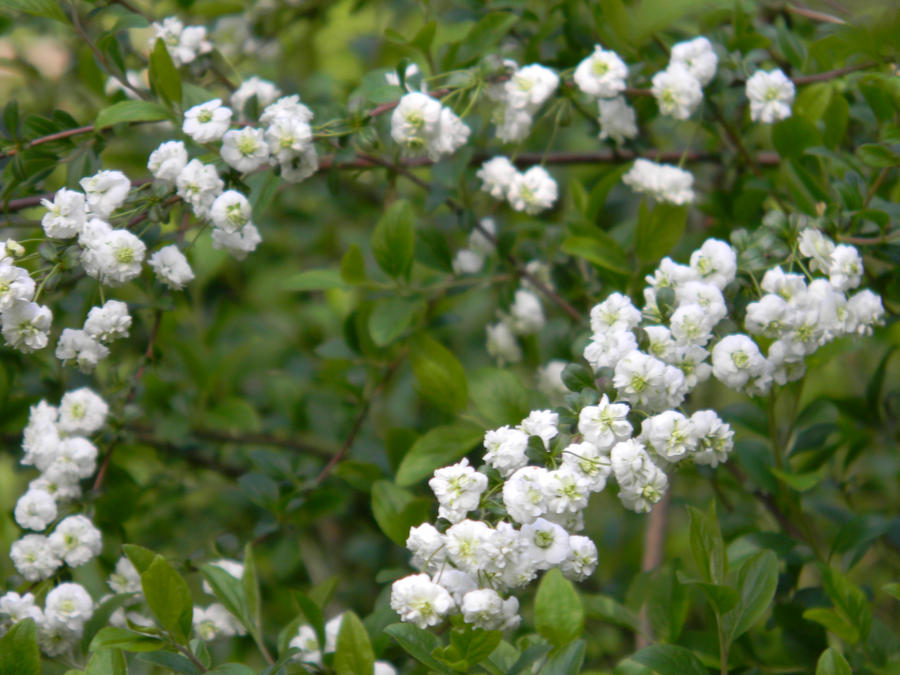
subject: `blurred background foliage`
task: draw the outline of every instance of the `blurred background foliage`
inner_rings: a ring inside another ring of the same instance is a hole
[[[827,232],[863,240],[868,286],[883,295],[890,321],[872,339],[835,341],[812,357],[804,388],[790,387],[778,404],[800,412],[791,455],[792,488],[773,477],[764,411],[711,381],[694,393],[690,406],[718,408],[737,429],[739,447],[732,460],[753,492],[794,490],[832,561],[866,591],[876,617],[872,633],[854,663],[864,673],[897,667],[898,603],[879,589],[898,578],[900,537],[897,448],[900,245],[896,238],[900,183],[895,160],[874,161],[859,147],[870,143],[894,153],[900,140],[896,59],[900,12],[892,2],[823,3],[814,10],[839,16],[844,25],[818,21],[777,1],[721,0],[422,2],[188,0],[133,3],[154,20],[170,15],[211,27],[218,67],[234,81],[258,74],[312,106],[318,123],[364,111],[385,100],[385,74],[413,61],[429,76],[472,65],[490,53],[567,70],[600,42],[633,65],[632,86],[641,87],[666,63],[668,45],[701,34],[722,47],[719,73],[698,123],[659,118],[652,100],[635,99],[643,133],[630,149],[639,152],[691,150],[705,161],[687,161],[702,195],[684,225],[655,256],[637,248],[638,199],[617,181],[625,161],[547,165],[562,189],[559,207],[538,218],[500,208],[478,189],[470,161],[502,151],[487,125],[490,107],[482,98],[466,120],[474,131],[468,149],[416,173],[428,189],[381,167],[324,170],[300,185],[283,185],[266,173],[249,180],[263,245],[242,263],[232,260],[192,226],[185,235],[197,279],[185,291],[161,295],[148,276],[113,293],[133,308],[132,340],[117,344],[92,379],[60,365],[49,350],[31,357],[0,349],[0,542],[4,551],[19,534],[10,511],[32,475],[18,466],[20,434],[30,405],[87,384],[115,402],[116,418],[105,439],[117,445],[102,494],[88,495],[104,537],[104,555],[71,573],[98,598],[124,543],[138,543],[183,563],[185,573],[216,557],[240,558],[246,542],[255,542],[267,632],[273,637],[299,614],[291,592],[338,580],[325,618],[349,607],[365,618],[380,657],[415,668],[380,629],[396,620],[387,604],[389,580],[408,572],[406,551],[386,537],[372,513],[372,484],[391,480],[414,442],[436,426],[469,423],[469,433],[517,421],[531,408],[564,406],[562,396],[537,387],[537,368],[556,358],[577,362],[589,331],[547,301],[548,324],[536,339],[525,340],[523,362],[498,369],[485,350],[485,329],[522,281],[505,256],[548,263],[555,289],[582,314],[614,289],[639,297],[643,277],[665,252],[681,262],[708,236],[748,242],[745,261],[765,252],[763,217],[782,200],[798,216],[821,217]],[[721,469],[680,472],[675,478],[662,569],[641,572],[645,517],[623,511],[613,493],[597,495],[586,514],[587,532],[601,549],[599,570],[580,587],[587,610],[587,666],[600,673],[635,649],[634,618],[646,600],[655,636],[716,653],[701,595],[676,583],[672,570],[691,567],[685,504],[702,505],[715,497],[726,543],[735,560],[762,547],[775,550],[784,564],[775,609],[765,624],[743,638],[733,666],[750,669],[762,662],[786,672],[806,672],[828,643],[822,626],[799,618],[804,609],[828,604],[809,553],[786,533],[732,473]],[[43,135],[31,119],[57,109],[60,128],[88,123],[124,93],[108,91],[103,66],[67,22],[0,13],[0,99],[17,102],[18,126],[5,117],[7,144]],[[115,128],[2,160],[4,200],[52,191],[104,166],[143,179],[148,153],[174,133],[168,122]],[[750,124],[734,76],[765,62],[798,77],[871,62],[870,70],[799,87],[793,122],[781,129]],[[140,70],[150,29],[125,3],[78,2],[85,28],[111,63]],[[521,153],[607,150],[573,90],[565,90],[558,106],[539,120]],[[378,270],[369,239],[388,202],[410,200],[417,235],[410,279],[392,280]],[[491,215],[498,222],[499,250],[480,276],[453,277],[450,262],[477,218]],[[395,159],[385,115],[350,136],[322,141],[319,152],[348,160],[360,151]],[[94,280],[62,276],[55,285],[55,314],[78,320],[99,298]],[[410,320],[386,345],[373,342],[372,321],[395,298],[407,298]],[[433,507],[427,487],[418,480],[395,491],[414,523]],[[3,238],[33,235],[41,209],[6,214]],[[218,657],[258,665],[250,639],[209,647]],[[182,80],[225,94],[217,75],[185,67]],[[428,353],[446,376],[416,376],[409,352]],[[346,459],[311,490],[326,461],[352,440]],[[134,401],[125,400],[150,341],[154,342]],[[593,241],[607,254],[578,254],[572,237]],[[752,155],[779,152],[783,161],[749,164],[742,148]],[[477,31],[488,15],[509,18],[494,32]],[[158,232],[177,230],[182,213],[175,208]],[[0,578],[15,573],[6,555],[0,557]],[[609,597],[626,609],[612,622]],[[461,214],[446,205],[448,196],[465,205]],[[200,578],[188,575],[199,604]],[[317,282],[306,271],[333,270]]]

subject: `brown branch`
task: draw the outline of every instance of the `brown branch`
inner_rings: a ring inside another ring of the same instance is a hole
[[[790,13],[816,21],[841,25],[846,24],[846,21],[832,15],[817,11],[801,6],[791,5],[787,5],[786,10]]]
[[[94,131],[94,125],[91,124],[58,132],[34,139],[20,148],[12,148],[6,151],[0,153],[0,159],[10,157],[20,152],[39,145],[65,139],[74,136],[90,133]]]
[[[363,423],[367,417],[373,401],[382,391],[390,379],[399,367],[406,356],[405,348],[401,353],[389,366],[371,393],[366,396],[345,440],[338,452],[334,454],[315,480],[316,485],[321,484],[349,451],[354,443]]]
[[[671,499],[671,484],[662,498],[653,508],[649,515],[644,536],[643,551],[641,563],[641,571],[646,573],[656,569],[661,563],[663,558],[666,530]],[[652,629],[650,623],[645,604],[640,613],[639,618],[641,629],[636,635],[636,643],[638,649],[648,646],[651,642]]]
[[[807,84],[826,81],[840,77],[847,74],[871,68],[879,65],[874,62],[867,62],[859,64],[836,69],[816,74],[804,76],[799,76],[792,78],[793,83],[801,86]]]

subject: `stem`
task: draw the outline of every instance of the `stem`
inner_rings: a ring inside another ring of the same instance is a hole
[[[722,619],[718,611],[716,611],[716,617],[719,646],[720,668],[720,675],[728,675],[728,654],[729,650],[725,639],[724,630]]]
[[[645,530],[641,568],[642,572],[650,572],[659,566],[663,558],[664,542],[672,491],[670,483],[668,490],[650,512]],[[636,645],[638,649],[648,646],[651,642],[651,627],[645,604],[642,608],[639,617],[639,624],[641,629],[636,636]]]

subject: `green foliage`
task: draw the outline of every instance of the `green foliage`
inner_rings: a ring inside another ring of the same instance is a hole
[[[373,672],[374,664],[374,655],[368,634],[357,616],[352,612],[344,613],[337,641],[337,645],[334,662],[334,667],[337,675],[368,675]]]
[[[39,675],[41,671],[41,662],[37,639],[37,631],[34,621],[29,618],[14,625],[4,636],[0,637],[0,675]]]
[[[555,568],[544,574],[537,591],[535,599],[535,626],[539,633],[555,645],[563,645],[576,639],[581,635],[584,625],[584,610],[580,597],[571,582],[564,578],[560,571]]]

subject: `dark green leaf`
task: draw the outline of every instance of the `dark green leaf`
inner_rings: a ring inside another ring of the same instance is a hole
[[[219,566],[211,564],[203,564],[200,569],[201,574],[210,586],[215,596],[230,613],[246,624],[249,619],[249,612],[242,580],[236,578]]]
[[[776,150],[784,157],[796,157],[800,155],[808,148],[821,143],[820,135],[814,124],[804,117],[797,115],[792,116],[775,124],[772,128],[772,140]]]
[[[369,329],[373,342],[380,347],[387,346],[402,334],[410,324],[414,315],[424,307],[424,302],[418,299],[398,298],[388,298],[376,301],[369,319]]]
[[[778,579],[778,560],[773,551],[764,550],[747,559],[740,569],[737,586],[740,594],[740,599],[737,606],[722,617],[723,630],[729,645],[762,618],[769,608],[776,591]]]
[[[0,675],[41,675],[41,659],[37,639],[37,631],[33,620],[25,619],[14,624],[0,640]]]
[[[348,284],[354,285],[366,281],[365,262],[361,249],[358,245],[352,244],[344,255],[341,261],[340,274],[342,279]]]
[[[562,373],[562,380],[566,387],[570,390],[577,393],[585,389],[594,389],[596,386],[593,375],[589,369],[579,364],[569,363],[565,367]]]
[[[874,144],[863,144],[857,148],[856,153],[862,162],[870,167],[881,168],[888,168],[900,164],[900,155],[885,146]]]
[[[636,236],[636,252],[640,260],[647,262],[654,262],[666,255],[680,239],[685,227],[687,218],[687,207],[661,203],[656,204],[651,212],[647,207],[646,203],[642,201],[639,210],[639,215]]]
[[[646,602],[647,614],[654,635],[661,639],[674,642],[680,635],[686,619],[688,608],[688,595],[687,588],[676,580],[677,567],[665,566],[654,572],[646,590]],[[677,566],[681,561],[676,561]]]
[[[0,7],[23,12],[35,16],[53,19],[65,23],[69,23],[68,18],[62,8],[61,3],[55,0],[0,0]]]
[[[130,630],[113,627],[105,627],[98,632],[91,642],[89,648],[90,652],[112,649],[118,649],[133,652],[148,652],[158,650],[166,646],[160,639],[138,633]]]
[[[351,611],[347,611],[343,615],[337,641],[334,666],[337,675],[369,675],[373,672],[375,659],[368,633],[356,614]]]
[[[395,623],[386,627],[383,631],[395,639],[404,650],[424,665],[441,673],[450,673],[451,671],[432,656],[432,652],[441,645],[438,638],[430,632],[405,623]]]
[[[470,30],[465,38],[461,42],[456,55],[458,64],[462,65],[491,51],[519,20],[519,15],[512,13],[491,13],[486,15],[476,24]]]
[[[474,372],[470,377],[468,384],[470,398],[476,409],[485,419],[486,424],[492,428],[517,423],[529,413],[530,409],[528,393],[514,372],[506,369],[492,368],[484,368]]]
[[[407,276],[412,265],[415,239],[414,226],[414,217],[411,205],[406,200],[398,200],[391,205],[376,226],[371,237],[371,245],[373,254],[380,268],[391,277]]]
[[[577,675],[581,670],[585,654],[585,642],[582,640],[577,640],[566,645],[557,652],[553,653],[539,673],[542,675]]]
[[[460,422],[456,424],[443,426],[432,429],[417,440],[404,457],[397,471],[396,483],[401,486],[411,486],[428,477],[437,469],[460,459],[482,440],[484,432],[480,426],[465,422]]]
[[[468,400],[468,389],[464,369],[454,354],[430,336],[424,334],[416,337],[410,344],[409,357],[413,372],[421,395],[437,406],[449,412],[456,412],[465,408]]]
[[[244,550],[243,573],[241,580],[243,594],[246,601],[248,623],[247,628],[258,642],[261,640],[261,607],[258,576],[251,543],[247,542]],[[240,620],[243,616],[237,613],[236,617]]]
[[[173,672],[185,675],[202,675],[202,671],[188,659],[182,655],[171,652],[161,651],[153,653],[144,654],[139,657],[139,660],[167,668]]]
[[[580,636],[584,626],[584,609],[574,585],[564,577],[559,569],[554,568],[546,572],[539,585],[535,599],[535,627],[540,634],[556,645],[562,645],[571,642]]]
[[[619,274],[626,275],[631,272],[627,265],[627,259],[623,250],[617,242],[600,230],[596,230],[592,237],[582,236],[569,236],[563,242],[561,247],[562,251],[570,255],[582,258],[597,266]]]
[[[190,591],[185,581],[169,563],[161,556],[157,555],[149,567],[141,575],[142,589],[147,603],[162,628],[170,632],[175,639],[183,644],[187,644],[191,629],[193,610],[193,604]]]
[[[124,122],[145,122],[165,120],[169,118],[169,111],[162,105],[146,101],[134,100],[122,101],[100,111],[94,123],[95,129],[100,130]]]
[[[836,92],[832,98],[824,115],[824,121],[825,125],[824,130],[823,139],[827,147],[834,149],[839,146],[845,135],[849,120],[849,105],[845,97],[841,94]]]
[[[692,651],[678,645],[656,644],[641,649],[629,658],[634,661],[650,668],[660,675],[708,675],[708,670]]]
[[[818,661],[816,667],[815,675],[852,675],[852,671],[848,663],[842,654],[835,647],[830,647],[823,652]]]
[[[102,602],[94,611],[90,619],[86,622],[81,639],[81,646],[83,651],[87,652],[92,641],[97,632],[107,625],[110,616],[118,609],[126,604],[136,596],[132,593],[125,593],[113,596]]]
[[[413,494],[389,481],[380,480],[374,483],[372,489],[372,510],[376,521],[384,533],[397,544],[402,546],[408,537],[410,528],[419,525],[427,519],[432,502],[423,498],[416,498]]]
[[[703,580],[709,583],[717,584],[725,582],[727,571],[727,562],[724,546],[715,511],[715,502],[711,501],[707,514],[693,506],[688,506],[691,521],[690,526],[690,540],[692,552]]]
[[[182,100],[182,89],[180,75],[171,58],[163,40],[158,37],[149,58],[149,75],[150,81],[154,88],[168,101],[180,104]]]
[[[587,618],[604,621],[627,628],[635,632],[641,632],[638,616],[630,609],[609,596],[601,595],[582,595],[582,600]]]
[[[704,594],[716,613],[721,615],[729,611],[738,603],[739,595],[737,590],[729,586],[704,582],[700,580],[692,578],[685,574],[679,571],[677,577],[679,582],[686,585],[693,585],[700,589]]]

